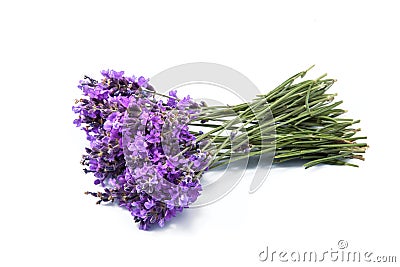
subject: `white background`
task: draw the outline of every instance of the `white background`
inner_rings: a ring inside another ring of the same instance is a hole
[[[158,1],[118,1],[1,1],[0,9],[1,142],[1,173],[0,266],[7,266],[173,266],[213,266],[217,265],[264,266],[272,264],[258,261],[258,255],[267,245],[274,250],[324,251],[337,248],[338,239],[349,241],[349,250],[372,251],[378,255],[396,255],[399,263],[400,220],[398,214],[399,195],[398,154],[398,120],[400,46],[399,35],[400,16],[397,1]],[[240,71],[266,92],[291,75],[316,63],[311,78],[327,72],[339,82],[330,90],[338,93],[351,117],[361,118],[362,134],[367,135],[370,147],[360,168],[323,166],[306,170],[299,166],[274,167],[262,188],[252,195],[247,193],[251,175],[247,175],[242,183],[226,198],[205,208],[188,210],[162,230],[146,232],[138,230],[129,213],[115,207],[94,206],[95,200],[82,193],[93,186],[91,177],[83,174],[79,161],[85,142],[82,132],[74,128],[71,108],[74,99],[80,96],[76,84],[86,74],[99,78],[99,70],[111,68],[149,77],[171,66],[196,61],[221,63]]]

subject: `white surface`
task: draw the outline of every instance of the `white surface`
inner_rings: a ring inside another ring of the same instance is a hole
[[[121,266],[194,266],[242,264],[248,266],[269,265],[258,261],[258,254],[268,245],[274,249],[305,250],[322,250],[335,248],[338,240],[345,239],[353,250],[370,250],[381,255],[396,255],[399,263],[400,220],[398,214],[399,192],[398,157],[398,120],[400,44],[398,30],[400,22],[397,1],[269,1],[241,1],[202,1],[195,4],[187,1],[161,1],[157,3],[124,1],[3,1],[0,5],[0,54],[2,130],[0,252],[1,266]],[[113,207],[94,206],[95,200],[83,195],[84,191],[93,187],[91,177],[83,175],[79,161],[85,143],[82,133],[73,127],[71,107],[79,92],[76,88],[77,81],[85,74],[97,77],[101,69],[112,68],[150,77],[168,67],[193,61],[208,61],[227,65],[245,74],[264,91],[271,89],[290,75],[316,64],[311,76],[326,72],[339,80],[331,90],[338,93],[352,117],[361,118],[362,134],[367,135],[370,147],[360,168],[326,166],[305,170],[301,167],[275,167],[261,189],[252,195],[247,194],[250,179],[246,179],[227,197],[211,206],[187,211],[165,229],[151,232],[139,231],[128,213]]]

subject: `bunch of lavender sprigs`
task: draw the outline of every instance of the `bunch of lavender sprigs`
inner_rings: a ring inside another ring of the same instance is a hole
[[[153,223],[162,226],[173,217],[196,200],[202,190],[200,180],[204,171],[244,158],[271,152],[275,152],[274,161],[279,162],[295,159],[306,159],[305,168],[323,163],[327,164],[357,166],[347,159],[364,159],[362,155],[368,146],[356,141],[367,137],[354,136],[360,130],[351,127],[360,121],[341,117],[346,111],[338,108],[342,101],[333,102],[336,95],[325,93],[336,81],[323,75],[314,80],[307,80],[296,83],[299,78],[303,78],[308,70],[296,74],[267,94],[257,96],[253,101],[233,106],[207,106],[203,103],[197,103],[188,96],[182,99],[177,98],[177,91],[172,91],[167,95],[157,93],[144,77],[126,77],[122,71],[102,71],[103,79],[99,82],[86,76],[79,84],[78,88],[82,90],[84,97],[76,101],[73,111],[79,116],[73,122],[84,131],[90,144],[82,158],[85,173],[93,173],[95,178],[94,183],[104,188],[102,192],[85,192],[98,198],[98,204],[105,202],[114,202],[130,211],[140,229],[147,230]]]

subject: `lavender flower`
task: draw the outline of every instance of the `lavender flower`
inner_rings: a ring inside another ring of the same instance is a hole
[[[101,199],[97,203],[112,201],[130,211],[135,221],[139,223],[139,228],[144,230],[149,229],[152,224],[157,224],[161,227],[174,216],[195,201],[201,192],[201,186],[199,180],[201,171],[211,159],[211,154],[207,152],[202,152],[196,144],[195,136],[190,133],[187,125],[192,115],[199,112],[199,106],[188,96],[181,100],[177,99],[176,92],[171,92],[167,103],[155,99],[151,87],[147,87],[148,80],[141,76],[136,82],[135,77],[123,77],[124,72],[108,71],[101,71],[104,78],[100,83],[87,77],[78,86],[82,91],[85,98],[78,100],[72,110],[79,116],[73,123],[85,131],[90,144],[82,160],[82,164],[87,166],[85,173],[93,172],[95,179],[94,183],[104,187],[104,192],[95,193],[91,192],[86,192]]]

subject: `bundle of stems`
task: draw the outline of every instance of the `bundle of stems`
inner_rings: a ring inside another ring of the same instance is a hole
[[[210,163],[210,169],[237,160],[266,153],[274,153],[274,162],[282,162],[295,159],[306,159],[305,168],[321,164],[345,165],[357,167],[357,165],[348,161],[354,159],[364,160],[363,154],[369,145],[357,141],[367,137],[355,135],[360,129],[352,127],[360,121],[341,117],[347,111],[339,108],[343,101],[334,101],[336,94],[330,94],[326,92],[337,80],[326,78],[326,73],[314,80],[297,81],[305,76],[312,67],[293,76],[268,93],[256,96],[253,101],[232,106],[203,106],[200,114],[196,114],[191,121],[190,125],[208,129],[205,133],[201,132],[194,132],[197,136],[197,142],[208,139],[208,145],[204,148],[212,150],[216,158]]]

